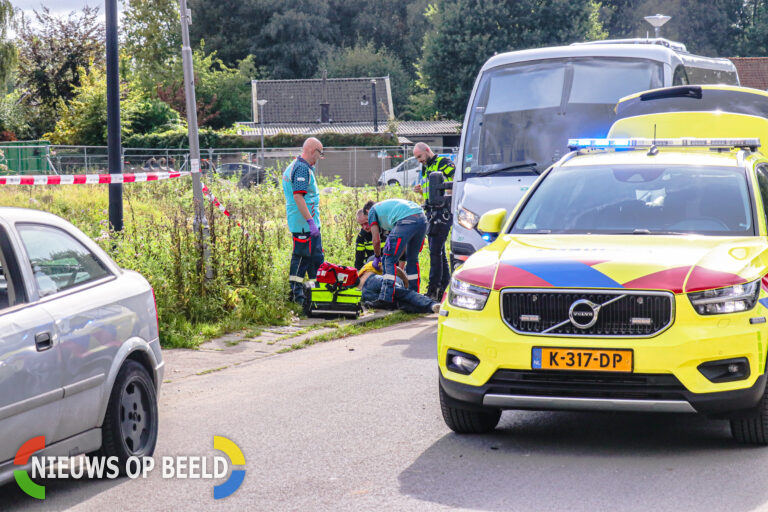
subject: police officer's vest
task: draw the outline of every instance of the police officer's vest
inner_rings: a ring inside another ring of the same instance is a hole
[[[282,184],[286,202],[286,211],[288,224],[290,232],[295,233],[299,233],[309,231],[308,224],[299,211],[298,207],[293,196],[294,193],[292,183],[294,166],[299,159],[295,159],[285,170],[282,177]],[[319,192],[314,174],[310,166],[310,181],[304,198],[308,209],[318,228],[321,226],[319,214]]]
[[[431,165],[427,166],[422,166],[422,193],[425,204],[429,198],[429,175],[433,172],[442,172],[446,182],[453,181],[453,176],[451,173],[454,169],[451,160],[448,158],[437,155]]]

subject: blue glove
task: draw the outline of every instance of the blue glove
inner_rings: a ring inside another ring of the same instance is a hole
[[[378,271],[381,271],[382,269],[381,264],[381,260],[380,256],[375,256],[373,261],[372,264],[373,268]]]
[[[320,230],[315,223],[313,218],[311,218],[307,220],[307,221],[310,231],[310,233],[311,237],[315,237],[320,235]]]

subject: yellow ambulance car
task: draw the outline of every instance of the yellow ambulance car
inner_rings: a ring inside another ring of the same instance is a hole
[[[740,442],[768,445],[768,394],[766,390],[766,359],[768,352],[768,159],[760,153],[761,140],[768,139],[768,119],[746,113],[681,111],[645,113],[618,120],[607,139],[570,140],[571,152],[541,175],[520,203],[484,214],[478,228],[496,240],[473,255],[455,273],[440,317],[438,330],[439,394],[445,423],[457,433],[481,433],[495,429],[503,410],[588,410],[699,413],[730,419],[733,436]]]

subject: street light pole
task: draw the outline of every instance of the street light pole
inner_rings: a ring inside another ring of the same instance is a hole
[[[262,113],[263,108],[268,101],[265,99],[256,100],[259,107],[258,116],[260,128],[261,142],[261,166],[264,170],[264,119]]]
[[[654,27],[655,33],[655,37],[659,38],[660,34],[660,30],[663,25],[668,22],[672,17],[660,14],[656,14],[655,16],[648,16],[644,17],[645,21],[646,21]]]
[[[200,158],[196,104],[194,85],[194,75],[192,55],[189,36],[189,25],[191,21],[191,10],[187,9],[186,0],[180,0],[180,13],[182,37],[182,56],[185,94],[188,128],[188,134],[190,153],[190,167],[193,187],[194,217],[194,228],[197,234],[202,230],[202,244],[205,274],[206,279],[212,279],[213,275],[210,263],[210,251],[207,243],[210,236],[208,225],[203,206],[204,205],[200,175]]]

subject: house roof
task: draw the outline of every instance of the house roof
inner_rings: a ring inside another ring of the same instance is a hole
[[[768,90],[768,57],[731,57],[730,59],[736,67],[739,76],[740,82],[742,86],[764,90]]]
[[[315,135],[325,133],[354,134],[373,133],[373,123],[334,123],[329,124],[311,123],[291,123],[263,124],[263,135],[269,136],[281,133],[296,135]],[[449,120],[441,120],[437,121],[396,121],[397,135],[403,137],[426,135],[455,135],[459,133],[462,126],[460,122]],[[262,126],[257,123],[238,123],[238,132],[244,136],[260,136],[262,132]],[[388,124],[380,122],[377,130],[382,133],[386,131]]]
[[[330,121],[337,123],[373,123],[372,81],[375,83],[378,122],[385,124],[394,117],[389,77],[365,78],[342,78],[283,80],[252,80],[252,98],[255,123],[263,122],[267,124],[294,123],[319,123],[321,119],[321,103],[329,103]],[[258,104],[258,100],[268,100],[262,108]]]

